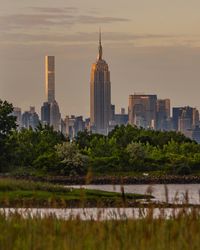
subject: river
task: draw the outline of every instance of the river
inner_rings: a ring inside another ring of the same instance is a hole
[[[169,184],[165,186],[166,185],[160,184],[156,184],[154,185],[123,185],[123,186],[125,193],[133,193],[144,194],[151,193],[155,197],[155,201],[161,202],[165,202],[167,198],[169,203],[185,203],[185,200],[188,199],[188,202],[192,204],[200,204],[200,184]],[[75,185],[77,186],[69,186],[72,187],[77,188],[84,187],[82,188],[101,190],[108,191],[121,192],[121,185],[87,185],[79,186]],[[188,196],[188,198],[185,197]]]
[[[161,216],[167,219],[171,217],[177,216],[182,209],[180,208],[173,209],[171,208],[159,209],[157,208],[152,211],[147,208],[142,209],[138,208],[89,208],[55,209],[51,208],[47,209],[38,209],[34,208],[26,209],[20,208],[16,209],[12,208],[5,208],[0,210],[1,213],[5,213],[7,215],[17,212],[25,217],[34,216],[44,217],[49,216],[54,216],[61,219],[73,219],[78,218],[82,220],[102,220],[135,218],[137,219],[146,217],[149,213],[149,212],[153,213],[153,218],[157,218]],[[166,186],[164,185],[157,184],[152,186],[148,185],[125,185],[123,186],[125,193],[137,193],[141,194],[152,193],[155,198],[154,200],[159,203],[160,202],[165,202],[168,198],[168,202],[173,203],[184,203],[186,199],[190,204],[200,204],[200,184],[188,184],[184,185],[180,184],[170,184]],[[80,188],[80,187],[84,188],[100,190],[108,191],[121,192],[121,185],[85,185],[83,186],[65,186],[67,187]],[[186,211],[190,212],[192,208],[187,208]],[[198,209],[198,213],[200,213],[200,209]],[[187,196],[189,198],[184,198]]]

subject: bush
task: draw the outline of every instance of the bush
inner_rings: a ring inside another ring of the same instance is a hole
[[[91,162],[92,168],[94,172],[107,173],[111,172],[118,171],[122,170],[120,165],[119,163],[119,159],[116,157],[113,156],[109,157],[96,157],[91,159]]]
[[[64,143],[56,145],[55,147],[57,156],[60,161],[59,165],[58,167],[61,174],[72,176],[78,175],[82,175],[86,174],[87,171],[88,157],[80,153],[78,147],[75,143],[65,142]]]
[[[54,172],[58,171],[59,160],[56,154],[54,153],[44,153],[44,154],[39,156],[33,163],[33,166],[36,168],[44,170],[46,172]]]
[[[181,166],[180,166],[177,168],[175,173],[178,175],[187,175],[191,174],[191,168],[189,166],[185,165]]]

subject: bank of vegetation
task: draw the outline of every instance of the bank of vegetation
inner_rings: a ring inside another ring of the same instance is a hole
[[[200,145],[186,137],[180,133],[155,131],[134,127],[129,125],[125,126],[117,127],[106,136],[95,134],[90,134],[88,131],[80,132],[73,142],[71,142],[59,132],[54,131],[52,127],[39,125],[36,130],[28,129],[17,130],[16,122],[14,117],[9,114],[12,112],[12,105],[6,102],[0,101],[0,173],[10,173],[23,176],[30,175],[46,175],[76,177],[77,176],[87,176],[88,180],[94,176],[99,176],[103,175],[108,176],[139,176],[147,173],[154,176],[167,175],[185,175],[194,174],[198,175],[200,171]]]
[[[139,200],[149,200],[154,197],[150,195],[134,194],[130,194],[122,192],[120,193],[114,192],[110,192],[98,190],[93,190],[81,188],[67,188],[63,186],[57,185],[41,182],[35,182],[23,180],[18,180],[6,178],[0,180],[0,208],[6,207],[17,208],[65,208],[88,207],[120,207],[140,205]]]

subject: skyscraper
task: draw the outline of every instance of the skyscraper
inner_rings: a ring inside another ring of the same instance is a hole
[[[103,51],[101,41],[101,31],[99,34],[99,51],[98,55],[97,60],[94,64],[92,64],[91,74],[90,89],[90,119],[91,129],[93,132],[102,134],[106,135],[108,132],[109,128],[109,124],[111,112],[111,91],[110,74],[109,70],[108,65],[105,60],[104,61],[102,57],[103,55]]]
[[[194,129],[197,125],[198,127],[200,122],[199,119],[199,113],[197,109],[192,107],[187,106],[185,107],[174,107],[173,110],[173,120],[174,130],[179,131],[185,134],[186,131],[189,130]]]
[[[53,56],[45,56],[45,86],[46,100],[50,103],[54,101],[55,99],[55,57]]]
[[[170,128],[171,119],[170,118],[170,99],[158,99],[157,102],[157,130],[169,130]]]
[[[15,116],[16,118],[16,122],[18,127],[17,128],[19,131],[21,129],[22,125],[22,115],[21,108],[15,107],[13,109],[12,116]]]
[[[50,104],[48,102],[44,102],[42,107],[41,108],[41,121],[43,125],[50,125]]]
[[[39,117],[37,113],[35,111],[35,107],[30,107],[30,110],[29,111],[25,111],[22,115],[22,127],[24,128],[28,128],[26,129],[33,128],[31,129],[35,130],[39,124]]]
[[[58,103],[55,101],[54,101],[50,103],[50,125],[53,126],[54,130],[59,131],[61,131],[61,116]]]
[[[56,101],[55,96],[55,57],[53,56],[45,56],[45,87],[46,101],[41,108],[41,112],[42,122],[44,124],[49,124],[57,131],[61,130],[61,116],[58,104]]]
[[[141,95],[135,94],[129,96],[129,105],[128,109],[129,119],[129,124],[139,126],[137,127],[150,128],[156,129],[156,112],[157,96],[155,95]]]

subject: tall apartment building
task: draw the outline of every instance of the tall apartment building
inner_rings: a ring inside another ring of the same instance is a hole
[[[128,116],[129,116],[129,124],[138,126],[139,127],[156,129],[156,123],[157,103],[157,95],[145,95],[135,94],[129,96]]]
[[[193,129],[197,126],[199,126],[199,113],[197,109],[192,107],[187,106],[185,107],[174,107],[173,110],[173,114],[172,118],[173,122],[173,126],[174,130],[179,131],[184,133],[186,130]]]
[[[170,110],[170,99],[158,99],[157,102],[157,116],[156,129],[159,130],[170,130],[171,128]]]
[[[54,130],[59,131],[61,131],[61,116],[58,104],[54,99],[54,101],[50,103],[50,126],[53,126]]]
[[[50,103],[54,101],[55,101],[55,57],[53,56],[45,56],[45,88],[46,100]]]
[[[31,106],[29,111],[25,111],[22,115],[22,127],[27,129],[32,128],[33,130],[36,129],[39,124],[39,117],[37,113],[36,114],[35,109],[36,108],[32,107]]]
[[[41,108],[41,121],[43,125],[50,125],[50,103],[46,102],[44,102],[42,107]]]
[[[115,114],[115,124],[119,126],[123,125],[127,125],[128,123],[128,114],[126,112],[125,108],[121,108],[121,112],[119,114]]]
[[[63,121],[65,122],[66,134],[70,139],[71,140],[77,136],[78,132],[86,130],[85,129],[85,122],[83,121],[83,117],[81,116],[77,116],[77,117],[73,115],[70,117],[71,116],[66,116],[65,120]]]
[[[41,108],[41,116],[42,124],[47,124],[51,126],[53,126],[54,130],[59,131],[61,131],[61,116],[58,103],[56,102],[55,95],[55,57],[53,56],[45,56],[45,88],[46,102],[44,102],[42,107]]]

